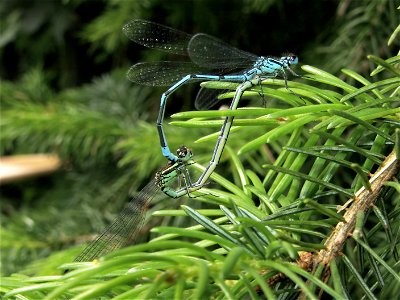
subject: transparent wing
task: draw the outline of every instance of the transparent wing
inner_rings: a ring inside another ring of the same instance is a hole
[[[240,50],[212,36],[202,33],[198,33],[191,38],[188,44],[188,50],[187,50],[192,61],[198,65],[216,69],[221,69],[248,68],[253,66],[255,62],[259,57],[251,53]]]
[[[220,102],[219,96],[225,93],[231,92],[235,90],[229,89],[213,89],[202,87],[197,94],[195,102],[195,108],[198,110],[207,110],[211,108]]]
[[[144,62],[138,63],[132,66],[129,70],[127,74],[128,79],[133,82],[144,85],[155,86],[169,86],[175,83],[181,79],[186,75],[191,74],[210,74],[210,71],[208,69],[197,66],[190,62],[163,61],[161,62],[154,62],[150,63]]]
[[[150,21],[142,20],[133,20],[125,25],[122,30],[128,38],[137,43],[146,47],[160,50],[180,55],[188,56],[187,50],[188,44],[192,36],[184,32],[162,25]]]
[[[258,58],[258,56],[236,48],[212,36],[202,33],[191,35],[181,31],[159,24],[150,21],[142,20],[133,20],[123,27],[123,31],[128,38],[137,43],[146,47],[160,50],[179,55],[189,56],[193,62],[200,66],[216,69],[223,69],[246,68],[251,67]]]
[[[153,179],[135,196],[132,199],[124,208],[112,223],[93,241],[89,244],[75,260],[76,262],[87,261],[92,261],[126,245],[131,241],[139,234],[144,222],[149,203],[158,190],[155,179]]]

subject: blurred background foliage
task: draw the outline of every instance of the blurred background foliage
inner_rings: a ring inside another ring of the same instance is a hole
[[[262,55],[279,55],[286,52],[298,53],[301,62],[319,67],[336,75],[344,65],[363,75],[368,75],[374,66],[367,63],[366,55],[371,54],[384,58],[395,55],[399,45],[398,41],[390,47],[386,46],[388,38],[399,23],[395,0],[366,1],[308,0],[241,0],[219,1],[212,0],[192,1],[188,0],[92,1],[76,0],[44,1],[2,0],[0,4],[1,110],[0,155],[35,153],[57,153],[61,158],[64,166],[56,174],[1,186],[1,273],[6,275],[24,268],[27,274],[47,274],[55,271],[36,267],[33,261],[90,239],[111,220],[129,198],[129,191],[139,189],[165,161],[161,154],[155,124],[162,89],[141,87],[127,81],[125,74],[129,66],[139,61],[155,61],[168,58],[165,53],[148,50],[131,42],[122,34],[121,27],[130,20],[137,18],[152,20],[190,33],[203,32],[213,35],[241,49]],[[174,148],[184,142],[190,146],[193,141],[212,130],[167,127],[167,135]],[[197,86],[193,85],[180,89],[168,106],[167,114],[192,109]],[[197,161],[206,161],[214,144],[196,144],[195,155]],[[155,201],[154,209],[177,206],[179,202]],[[59,262],[71,261],[80,249],[74,249],[66,253]],[[233,150],[240,147],[240,137],[228,141]],[[219,167],[218,171],[225,176],[230,171]]]

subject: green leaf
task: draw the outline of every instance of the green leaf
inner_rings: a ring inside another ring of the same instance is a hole
[[[263,167],[274,170],[274,171],[279,172],[280,172],[291,175],[295,177],[310,181],[319,184],[320,186],[324,186],[328,188],[336,191],[346,196],[347,197],[353,197],[353,194],[342,188],[336,185],[318,179],[304,174],[303,173],[294,171],[271,165],[263,165]]]
[[[362,277],[358,272],[355,267],[347,257],[343,257],[343,261],[347,267],[347,268],[350,272],[355,278],[367,297],[370,299],[377,299],[374,295],[370,289],[367,284]]]
[[[381,66],[391,72],[396,76],[400,76],[400,72],[398,68],[393,67],[391,63],[393,61],[386,61],[380,58],[373,55],[368,55],[367,58],[375,62],[376,64]],[[373,76],[372,74],[371,72],[371,76]]]
[[[239,262],[241,258],[245,253],[243,248],[239,247],[238,247],[231,249],[226,258],[222,269],[222,279],[226,279],[230,277],[234,269]]]
[[[395,281],[396,280],[400,285],[400,277],[398,273],[394,270],[372,249],[365,243],[363,241],[356,237],[353,238],[370,254],[370,255],[374,257],[375,260],[384,267],[386,271],[392,275]]]
[[[300,117],[292,121],[287,122],[286,124],[276,128],[257,138],[241,147],[238,152],[238,155],[241,155],[247,152],[258,149],[261,146],[266,143],[269,143],[287,134],[288,134],[310,122],[315,121],[316,118],[318,118],[318,114],[311,116],[306,116]]]
[[[182,205],[182,207],[188,215],[194,219],[194,220],[200,224],[206,229],[219,236],[226,239],[231,242],[246,249],[251,253],[246,245],[241,242],[241,241],[237,239],[226,230],[222,227],[214,223],[209,219],[201,215],[194,210],[187,206]]]
[[[379,88],[389,85],[396,84],[400,84],[400,78],[390,78],[374,83],[370,84],[366,86],[348,94],[341,99],[340,102],[345,102],[355,97],[373,90]]]

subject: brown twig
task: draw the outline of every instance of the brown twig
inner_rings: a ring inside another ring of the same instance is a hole
[[[366,212],[374,203],[378,197],[385,183],[398,174],[400,165],[397,157],[395,151],[393,151],[384,161],[369,181],[371,185],[370,191],[364,187],[363,187],[355,194],[353,203],[344,215],[345,222],[339,222],[332,233],[325,242],[325,249],[321,250],[316,256],[314,260],[315,264],[322,263],[327,266],[332,260],[340,254],[346,240],[353,232],[355,227],[357,214],[360,212]]]

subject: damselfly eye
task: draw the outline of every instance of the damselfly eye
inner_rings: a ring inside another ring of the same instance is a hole
[[[298,62],[298,57],[296,55],[292,55],[288,58],[290,59],[289,64],[297,64]]]
[[[189,148],[185,146],[181,146],[177,151],[177,155],[179,158],[192,157],[192,153],[190,149],[191,148]]]

